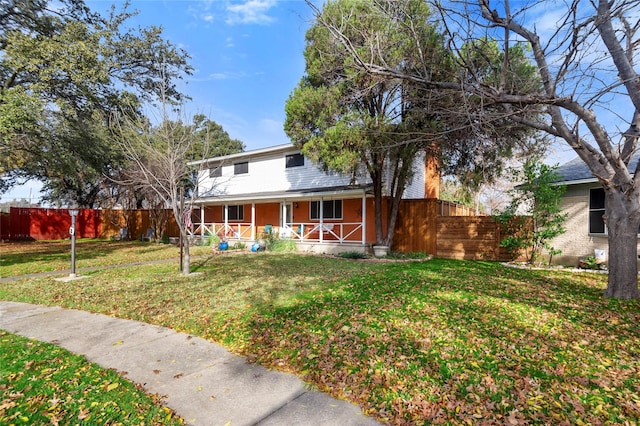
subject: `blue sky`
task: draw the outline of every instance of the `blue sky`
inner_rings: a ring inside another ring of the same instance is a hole
[[[309,27],[312,14],[311,8],[302,0],[190,1],[170,0],[166,1],[132,0],[131,8],[140,11],[129,23],[144,26],[155,25],[163,27],[165,39],[184,49],[192,56],[191,63],[196,70],[181,86],[181,90],[193,99],[185,108],[188,113],[202,113],[223,126],[232,138],[241,139],[248,150],[289,142],[283,130],[285,101],[304,73],[304,34]],[[88,5],[95,11],[106,12],[110,6],[109,1],[87,1]]]

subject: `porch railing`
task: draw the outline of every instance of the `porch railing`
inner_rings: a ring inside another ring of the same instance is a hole
[[[269,231],[280,238],[289,238],[301,242],[334,242],[343,243],[347,242],[362,243],[363,239],[363,224],[359,222],[323,223],[305,223],[293,222],[281,227],[272,226]],[[249,223],[236,223],[232,224],[216,223],[196,223],[190,235],[215,235],[229,239],[249,240],[253,237],[259,239],[264,237],[265,225],[254,226]]]
[[[233,239],[251,239],[253,226],[249,223],[236,223],[232,224],[216,223],[201,223],[196,225],[194,229],[190,234],[193,235],[216,235],[222,238],[223,237]]]

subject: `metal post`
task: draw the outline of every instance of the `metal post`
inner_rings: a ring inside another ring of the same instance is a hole
[[[183,237],[183,228],[187,229],[186,228],[184,217],[184,203],[183,188],[180,188],[179,195],[179,203],[180,219],[183,223],[178,223],[179,229],[179,234],[180,256],[180,262],[179,267],[181,273],[183,270],[183,259],[184,255],[183,244],[184,244]]]
[[[70,277],[75,279],[76,275],[75,254],[75,248],[76,238],[75,233],[76,223],[76,219],[79,211],[76,209],[69,209],[69,213],[71,217],[71,227],[69,231],[71,236],[71,270]]]

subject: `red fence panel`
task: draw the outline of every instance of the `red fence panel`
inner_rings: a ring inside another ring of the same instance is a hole
[[[18,240],[35,239],[30,236],[30,208],[18,208],[10,207],[10,225],[9,238],[12,240]]]
[[[10,213],[6,212],[0,212],[0,240],[4,241],[9,240],[10,236]]]
[[[69,237],[69,231],[71,224],[71,217],[68,209],[26,208],[10,208],[10,214],[8,239],[15,240],[43,240],[64,239]],[[76,226],[76,238],[98,238],[100,234],[100,215],[98,210],[86,209],[80,209],[77,217]]]

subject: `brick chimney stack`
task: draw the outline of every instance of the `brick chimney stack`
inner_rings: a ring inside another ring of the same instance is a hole
[[[439,187],[440,179],[438,163],[438,159],[432,155],[427,154],[425,162],[425,193],[424,197],[428,199],[431,198],[439,199]]]

